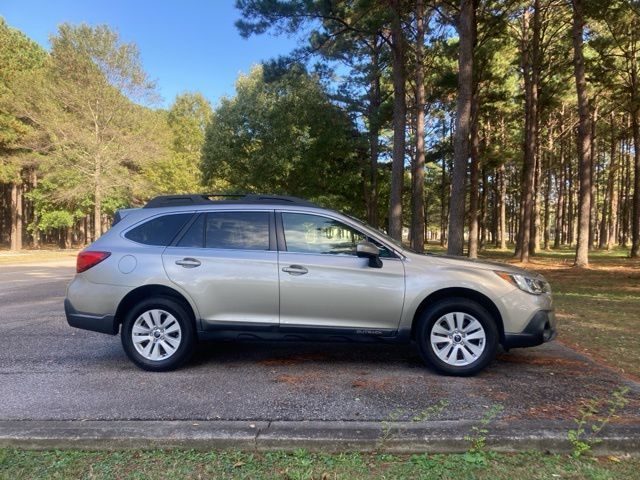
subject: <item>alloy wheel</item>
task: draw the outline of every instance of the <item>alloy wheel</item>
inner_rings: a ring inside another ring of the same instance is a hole
[[[439,359],[451,366],[467,366],[476,362],[481,356],[485,349],[486,343],[486,333],[481,323],[473,316],[464,312],[451,312],[442,316],[433,324],[430,334],[430,341],[433,351]]]
[[[159,361],[165,360],[173,355],[178,349],[182,340],[182,331],[179,323],[175,317],[170,313],[161,309],[152,309],[144,312],[135,320],[131,334],[131,338],[136,351],[143,357],[148,360]]]

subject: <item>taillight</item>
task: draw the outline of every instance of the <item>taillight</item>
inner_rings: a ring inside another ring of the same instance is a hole
[[[81,251],[78,255],[76,265],[76,272],[79,273],[83,272],[91,268],[104,260],[112,254],[110,252],[96,251]]]

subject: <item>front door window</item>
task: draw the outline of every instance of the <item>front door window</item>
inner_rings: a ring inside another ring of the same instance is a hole
[[[283,213],[282,216],[287,252],[320,254],[347,255],[356,255],[356,245],[366,239],[363,234],[344,224],[331,218],[314,215],[294,213]]]

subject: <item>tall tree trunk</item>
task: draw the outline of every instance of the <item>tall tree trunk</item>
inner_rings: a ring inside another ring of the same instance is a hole
[[[567,213],[565,216],[567,225],[566,226],[566,244],[572,246],[575,238],[574,234],[575,214],[575,203],[574,180],[574,173],[571,158],[567,158],[567,177],[568,181],[567,186],[567,196],[568,200],[567,205]]]
[[[597,155],[597,133],[598,109],[594,98],[590,134],[591,138],[590,161],[591,184],[590,197],[589,247],[590,251],[593,248],[596,240],[596,230],[598,222],[597,201],[597,186],[596,179]]]
[[[506,185],[506,168],[504,163],[501,163],[498,168],[499,188],[499,236],[500,234],[499,243],[500,250],[506,250],[507,246],[507,234],[506,207],[507,198],[506,195],[507,190]],[[503,151],[506,151],[506,132],[504,116],[501,116],[500,127],[501,147]]]
[[[398,240],[402,240],[402,198],[404,179],[405,142],[406,114],[406,93],[405,82],[406,78],[405,67],[405,38],[401,20],[401,0],[393,0],[392,4],[393,8],[393,18],[391,24],[392,48],[392,73],[394,97],[393,118],[393,138],[392,171],[389,216],[389,235]]]
[[[623,194],[623,199],[621,203],[620,222],[620,244],[623,248],[627,248],[629,237],[629,223],[630,217],[629,213],[631,193],[631,171],[630,163],[631,147],[629,142],[627,142],[625,147],[623,159],[623,174],[621,180],[622,186],[621,190]],[[631,120],[628,118],[628,129],[631,125]]]
[[[79,232],[78,233],[79,242],[83,245],[87,244],[86,243],[87,234],[86,229],[86,218],[82,218],[78,220],[77,224]]]
[[[10,197],[10,189],[7,189],[8,185],[0,183],[0,243],[7,243],[9,246],[11,242],[10,238],[11,232],[11,210],[10,206],[11,202]]]
[[[586,79],[583,52],[583,34],[584,20],[582,0],[573,0],[573,13],[572,34],[574,53],[573,58],[579,114],[578,139],[578,156],[580,164],[579,217],[578,237],[575,261],[575,267],[587,267],[589,263],[588,259],[591,204],[591,132],[589,102],[586,89]]]
[[[10,237],[11,241],[10,246],[10,250],[22,250],[23,201],[22,185],[17,181],[11,184],[11,233]]]
[[[90,217],[89,215],[85,215],[83,220],[83,224],[84,228],[83,227],[84,234],[83,241],[83,245],[85,245],[89,244],[90,240],[89,226],[90,224]]]
[[[615,163],[613,159],[615,156],[615,141],[614,137],[615,132],[613,124],[614,116],[612,110],[611,115],[611,134],[610,149],[609,174],[607,177],[606,185],[602,186],[603,201],[602,204],[601,214],[598,237],[598,248],[601,249],[607,248],[609,240],[608,220],[611,214],[611,197],[610,186],[611,180],[610,176],[611,168]],[[602,182],[604,183],[606,168],[604,160],[602,163]]]
[[[488,205],[488,178],[487,169],[484,165],[481,170],[482,186],[480,197],[480,205],[479,228],[480,237],[478,249],[481,251],[486,248],[487,237]]]
[[[550,248],[550,213],[551,205],[552,175],[551,160],[553,148],[553,129],[550,127],[548,137],[548,151],[546,157],[547,160],[546,165],[546,177],[544,193],[544,225],[543,229],[544,233],[544,249],[547,250]]]
[[[416,85],[416,146],[415,159],[413,163],[412,180],[412,248],[419,253],[424,252],[425,216],[424,185],[425,149],[424,137],[425,133],[425,117],[424,56],[424,0],[416,0],[416,27],[417,31],[415,51],[416,55],[416,73],[415,77]]]
[[[440,236],[440,245],[444,247],[447,241],[447,225],[448,221],[447,208],[447,204],[446,200],[448,196],[447,194],[446,171],[446,154],[443,153],[442,160],[441,185],[441,221],[440,225],[441,229]],[[442,134],[441,141],[444,146],[446,139],[446,122],[443,114],[442,121]]]
[[[631,213],[631,242],[632,240],[630,255],[633,258],[640,257],[640,117],[640,110],[636,108],[633,113],[632,124],[634,147],[633,162],[634,178],[633,195]]]
[[[477,258],[478,250],[478,221],[479,169],[479,134],[478,101],[477,92],[474,92],[472,102],[471,116],[470,147],[471,158],[470,173],[470,185],[469,192],[470,196],[469,205],[469,224],[468,255],[471,258]]]
[[[499,220],[500,242],[500,250],[506,250],[507,246],[507,233],[506,210],[506,175],[504,162],[499,166],[499,176],[500,180],[499,185],[500,190],[499,197]]]
[[[630,71],[631,89],[631,103],[633,106],[631,116],[633,142],[634,146],[633,163],[634,178],[633,187],[633,195],[631,203],[631,217],[630,221],[631,237],[631,247],[630,254],[631,258],[636,258],[640,257],[640,104],[639,106],[640,99],[638,71],[637,54],[634,41],[632,50],[626,54]]]
[[[33,225],[32,236],[32,244],[33,248],[39,248],[40,244],[40,232],[37,227],[38,223],[38,216],[35,207],[35,202],[31,200],[32,218]],[[38,185],[38,179],[37,172],[35,168],[30,168],[30,176],[31,190],[35,190]]]
[[[618,164],[616,163],[617,157],[617,139],[615,133],[615,116],[613,112],[611,114],[611,137],[609,173],[607,189],[608,189],[609,208],[607,242],[606,247],[609,251],[617,241],[618,204],[618,187],[617,176]]]
[[[535,166],[533,201],[533,207],[531,227],[529,250],[530,256],[534,256],[540,250],[540,235],[541,229],[540,214],[541,171],[542,173],[541,163],[542,161],[539,150],[539,134],[536,127],[536,143]]]
[[[520,260],[525,263],[529,261],[530,250],[535,183],[536,128],[538,101],[536,70],[536,65],[539,54],[540,20],[539,1],[535,0],[534,5],[532,25],[532,39],[530,45],[523,45],[522,49],[523,61],[523,69],[525,88],[525,137],[521,208],[521,220],[518,247]],[[524,16],[524,31],[523,38],[528,38],[529,23],[531,23],[531,13],[527,10]]]
[[[95,241],[101,236],[102,232],[102,224],[101,220],[102,214],[102,194],[101,189],[99,184],[96,184],[94,190],[94,195],[93,230],[93,241]]]
[[[566,185],[565,170],[564,147],[564,143],[561,138],[560,145],[560,165],[558,173],[558,193],[556,211],[556,222],[555,227],[554,248],[558,249],[563,242],[564,238],[564,222],[565,200],[565,191]],[[562,122],[560,125],[560,130],[562,130]]]
[[[70,227],[65,227],[64,232],[64,249],[68,249],[72,247],[73,227],[74,226]]]
[[[534,15],[534,43],[532,63],[532,80],[536,94],[536,107],[534,115],[534,139],[535,145],[534,166],[534,182],[532,215],[529,250],[530,257],[536,255],[540,248],[541,220],[540,216],[541,206],[541,172],[542,160],[540,152],[540,110],[539,97],[541,89],[540,82],[541,57],[540,48],[540,33],[541,28],[540,21],[540,7],[536,2],[535,6],[537,15]]]
[[[458,64],[459,68],[458,81],[458,94],[456,112],[456,125],[454,145],[454,158],[450,204],[448,254],[453,255],[462,255],[464,242],[465,206],[465,194],[466,174],[469,157],[469,141],[471,114],[471,107],[473,92],[473,55],[476,31],[475,5],[473,0],[461,0],[457,26],[459,37],[459,49]]]
[[[601,211],[601,216],[599,225],[598,230],[599,230],[598,237],[598,249],[603,249],[607,247],[608,241],[608,225],[607,221],[610,202],[609,193],[608,187],[605,187],[604,190],[603,207]]]
[[[493,171],[491,184],[492,188],[491,197],[489,201],[491,205],[491,213],[492,217],[491,226],[491,241],[495,248],[499,248],[502,234],[501,235],[500,214],[500,185],[501,181],[500,176],[499,167],[495,167]]]
[[[380,122],[379,117],[381,101],[381,91],[379,61],[379,52],[374,48],[371,55],[372,67],[372,74],[369,92],[368,120],[369,124],[370,170],[370,176],[369,180],[370,186],[368,208],[368,223],[377,229],[378,225],[378,170]],[[374,45],[378,38],[373,38]]]

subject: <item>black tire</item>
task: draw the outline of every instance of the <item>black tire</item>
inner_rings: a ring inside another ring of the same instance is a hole
[[[451,298],[438,301],[425,310],[419,319],[415,335],[415,340],[418,345],[421,356],[425,363],[434,367],[438,372],[453,376],[468,376],[477,374],[495,359],[499,343],[499,333],[495,321],[485,308],[473,301],[465,298]],[[461,312],[472,316],[481,324],[485,334],[484,351],[471,363],[464,366],[452,365],[440,359],[434,350],[430,339],[432,329],[435,323],[445,315],[454,312]]]
[[[181,302],[169,297],[155,296],[144,300],[135,305],[125,316],[121,331],[121,338],[123,349],[131,361],[144,370],[160,372],[173,370],[185,363],[191,357],[195,344],[195,331],[192,316]],[[181,334],[180,344],[175,351],[167,359],[153,360],[147,359],[136,350],[132,337],[132,331],[135,321],[145,312],[154,309],[163,310],[174,316],[180,326]]]

